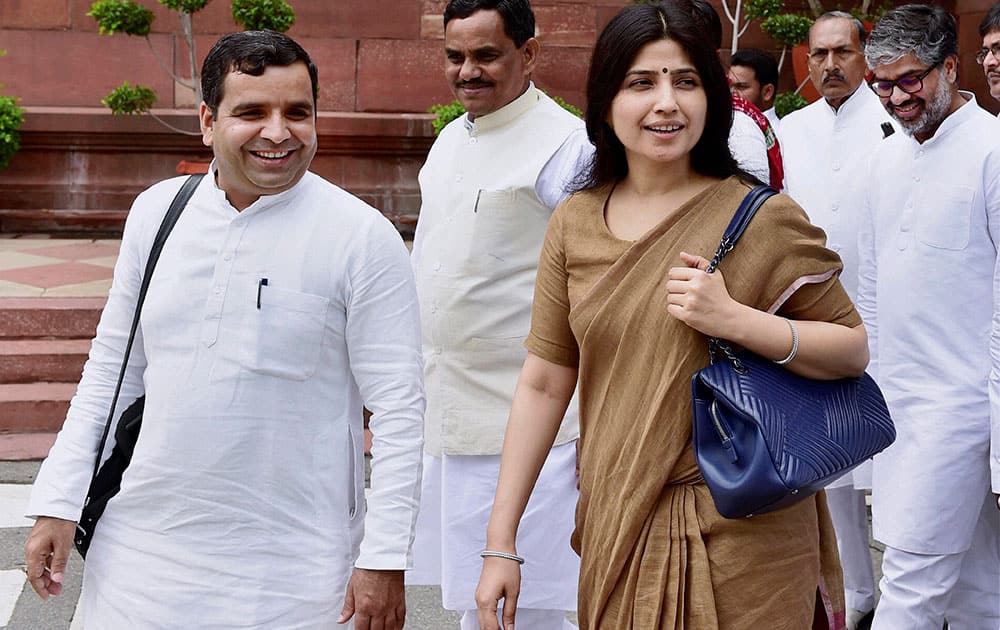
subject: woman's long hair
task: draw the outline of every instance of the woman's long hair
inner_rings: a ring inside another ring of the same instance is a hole
[[[587,103],[585,119],[588,135],[595,148],[595,154],[591,165],[573,185],[576,190],[595,188],[620,180],[629,172],[624,147],[607,122],[613,100],[618,93],[628,70],[642,48],[652,42],[669,39],[679,44],[689,57],[701,79],[707,102],[706,123],[701,137],[691,151],[691,167],[700,174],[722,178],[742,173],[729,149],[728,140],[732,123],[732,105],[727,76],[721,64],[703,15],[691,0],[673,0],[664,4],[644,4],[627,7],[615,16],[603,30],[594,47],[587,80]]]

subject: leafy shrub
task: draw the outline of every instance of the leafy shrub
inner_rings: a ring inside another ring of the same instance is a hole
[[[246,30],[270,30],[280,32],[286,32],[295,22],[295,13],[291,6],[284,0],[233,0],[231,7],[234,21]]]
[[[751,20],[760,20],[775,16],[784,9],[784,0],[747,0],[743,7],[746,19]]]
[[[93,3],[87,15],[94,18],[98,23],[100,35],[110,35],[121,33],[136,36],[145,36],[149,34],[154,16],[152,12],[144,7],[130,0],[100,0]]]
[[[805,16],[787,13],[772,16],[761,22],[761,29],[768,35],[784,47],[790,48],[806,41],[813,20]]]
[[[174,11],[192,14],[204,8],[207,4],[209,0],[158,0],[159,3]]]
[[[447,104],[436,104],[431,106],[427,111],[437,116],[432,121],[432,125],[435,135],[438,135],[445,126],[465,113],[465,109],[458,100],[455,100]],[[583,111],[557,96],[552,96],[553,100],[564,109],[576,116],[582,118]]]
[[[794,92],[786,92],[778,94],[775,98],[774,103],[775,112],[779,119],[796,110],[806,106],[809,102],[801,95]]]
[[[138,115],[148,111],[152,107],[156,100],[155,92],[146,86],[140,85],[132,86],[125,80],[121,85],[117,87],[100,102],[106,106],[116,115],[129,114],[134,114]]]
[[[20,147],[20,140],[19,129],[23,121],[23,110],[17,105],[18,99],[12,97],[0,96],[0,170],[6,167]]]

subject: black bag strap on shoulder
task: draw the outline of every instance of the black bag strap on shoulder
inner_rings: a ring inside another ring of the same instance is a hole
[[[755,215],[766,200],[779,192],[769,185],[757,185],[747,194],[734,214],[706,271],[712,274],[725,256],[732,251]],[[708,341],[710,360],[715,363],[719,354],[723,354],[737,372],[743,373],[745,369],[742,363],[728,343],[717,337],[710,337]]]
[[[151,248],[138,294],[137,301],[126,346],[123,354],[122,363],[104,429],[96,455],[91,481],[91,484],[97,476],[100,466],[104,449],[114,420],[115,411],[126,372],[129,358],[140,319],[141,311],[154,269],[167,238],[204,175],[205,174],[195,174],[188,177],[173,199],[162,221]]]

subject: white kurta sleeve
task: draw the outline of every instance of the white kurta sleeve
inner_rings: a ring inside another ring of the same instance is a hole
[[[990,413],[991,423],[990,459],[991,485],[993,493],[1000,493],[1000,255],[996,255],[1000,240],[1000,154],[994,152],[985,166],[985,200],[989,232],[994,245],[994,262],[992,298],[993,311],[991,324],[990,351],[991,367],[989,381]]]
[[[579,128],[569,135],[557,151],[542,168],[536,181],[535,191],[539,198],[548,208],[553,209],[569,195],[569,187],[576,179],[590,164],[594,154],[594,148],[589,139],[584,128]]]
[[[733,123],[729,138],[730,151],[741,169],[757,178],[762,182],[766,183],[770,181],[770,170],[767,153],[767,146],[763,133],[754,121],[746,114],[740,111],[733,111]]]
[[[98,446],[107,419],[128,337],[148,252],[143,250],[143,244],[153,239],[143,237],[149,227],[150,220],[159,220],[150,213],[136,209],[161,201],[162,192],[148,191],[135,200],[127,219],[108,297],[77,390],[56,441],[42,465],[33,486],[27,511],[28,517],[49,516],[78,522],[90,482]],[[118,417],[144,390],[142,378],[146,363],[140,326],[136,334],[114,417]],[[108,455],[114,443],[114,426],[111,427],[103,457]],[[170,197],[164,200],[164,213]]]
[[[347,311],[347,342],[351,369],[365,405],[372,413],[370,424],[373,436],[371,486],[365,523],[365,532],[356,566],[369,569],[408,569],[412,563],[411,547],[420,493],[423,441],[423,414],[425,405],[418,305],[413,275],[405,246],[394,228],[387,221],[379,220],[373,223],[365,236],[364,255],[351,263],[351,291]]]

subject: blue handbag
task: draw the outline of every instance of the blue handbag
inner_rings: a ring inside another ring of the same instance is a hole
[[[696,460],[720,514],[727,518],[740,518],[784,508],[813,494],[891,444],[895,438],[895,430],[882,393],[870,375],[836,380],[814,380],[796,375],[774,362],[747,351],[736,353],[719,338],[708,339],[712,365],[697,372],[692,380],[693,414],[693,443]],[[761,204],[777,191],[767,186],[757,186],[747,195],[730,223],[707,271],[712,273],[724,256],[731,251]]]

